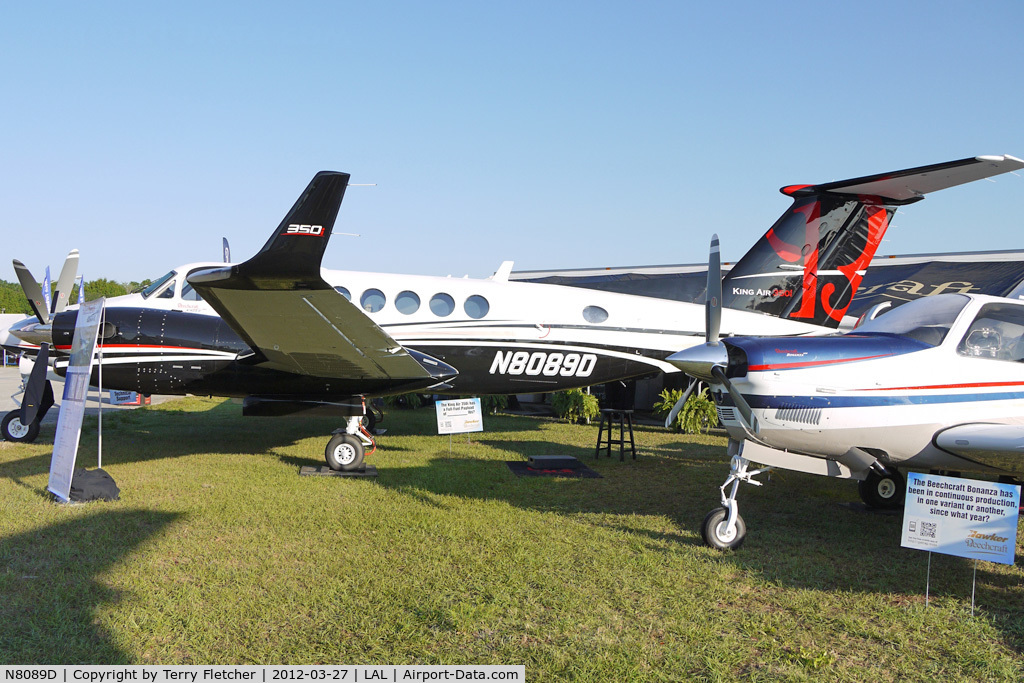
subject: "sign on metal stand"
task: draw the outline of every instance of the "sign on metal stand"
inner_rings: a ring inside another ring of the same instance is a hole
[[[451,454],[451,434],[458,433],[483,432],[483,427],[481,403],[479,398],[445,400],[435,402],[438,434],[448,434],[450,437],[449,450]]]
[[[72,345],[70,362],[65,380],[51,462],[48,488],[61,502],[68,502],[86,402],[88,394],[97,336],[105,299],[101,298],[82,305],[79,310]]]
[[[901,545],[904,547],[929,551],[928,578],[926,584],[926,606],[930,587],[930,552],[936,552],[975,560],[975,579],[978,560],[1013,565],[1015,561],[1016,539],[1021,495],[1020,486],[1000,483],[910,472],[908,476]],[[974,610],[974,586],[972,582],[972,615]]]

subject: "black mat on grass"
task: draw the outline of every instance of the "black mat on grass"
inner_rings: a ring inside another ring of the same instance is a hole
[[[351,478],[365,478],[379,476],[376,467],[372,465],[367,465],[363,470],[351,471],[336,471],[325,465],[319,467],[305,466],[301,467],[299,474],[301,476],[321,476]]]
[[[518,476],[537,477],[551,476],[556,477],[581,478],[603,478],[601,475],[587,467],[582,465],[577,468],[536,468],[530,467],[530,463],[522,461],[507,461],[506,464],[512,472]]]

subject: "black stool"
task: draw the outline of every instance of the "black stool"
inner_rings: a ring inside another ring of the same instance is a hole
[[[620,409],[600,409],[601,419],[599,426],[599,431],[595,454],[595,459],[599,458],[602,450],[606,450],[609,457],[611,457],[611,449],[613,444],[618,444],[620,448],[620,461],[624,461],[624,445],[626,441],[626,430],[628,424],[628,439],[633,459],[637,459],[633,434],[632,410]],[[619,427],[619,437],[614,439],[612,431],[615,422]],[[607,425],[607,437],[605,437],[605,425]],[[606,442],[606,445],[601,445]]]

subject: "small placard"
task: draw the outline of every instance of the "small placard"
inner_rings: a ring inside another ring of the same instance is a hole
[[[438,401],[435,404],[436,409],[438,434],[449,434],[473,432],[483,432],[481,403],[479,398]]]
[[[908,474],[901,546],[905,547],[1005,564],[1014,565],[1020,500],[1020,486],[913,472]]]

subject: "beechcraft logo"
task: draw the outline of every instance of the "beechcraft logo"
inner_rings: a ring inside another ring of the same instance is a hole
[[[294,224],[289,224],[286,230],[286,232],[281,235],[300,235],[319,236],[323,235],[324,229],[322,225]]]

